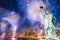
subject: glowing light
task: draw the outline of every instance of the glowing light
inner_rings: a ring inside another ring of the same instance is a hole
[[[6,28],[7,26],[7,24],[3,22],[2,21],[1,26],[2,28]]]
[[[2,39],[5,37],[5,33],[3,33],[1,37],[2,37]]]
[[[14,15],[11,15],[11,19],[14,21],[17,21],[18,20],[18,16],[16,14],[12,14]]]
[[[43,32],[42,28],[40,34],[41,32],[41,36]]]
[[[12,30],[13,30],[13,33],[12,40],[15,40],[16,31],[17,29],[17,25],[15,25]]]

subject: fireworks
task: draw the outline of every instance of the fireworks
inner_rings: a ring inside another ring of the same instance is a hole
[[[7,27],[7,23],[2,22],[1,25],[1,26],[3,29]]]
[[[6,33],[6,29],[8,31],[8,29],[7,28],[9,28],[8,23],[11,24],[11,27],[10,27],[9,32],[11,30],[11,32],[10,32],[11,34],[10,35],[12,34],[11,40],[17,40],[17,37],[15,38],[15,37],[18,34],[18,32],[20,33],[21,30],[22,30],[23,34],[20,35],[19,33],[18,38],[33,38],[34,39],[34,38],[39,38],[39,40],[42,40],[44,38],[44,40],[45,40],[45,38],[49,37],[50,38],[52,34],[52,38],[54,37],[53,33],[55,33],[55,31],[54,31],[54,27],[51,26],[54,26],[51,21],[52,20],[52,15],[51,18],[49,17],[51,14],[48,15],[49,12],[50,12],[49,6],[48,8],[49,4],[48,4],[48,0],[46,0],[47,3],[43,2],[43,0],[27,0],[29,2],[26,5],[23,5],[20,7],[23,9],[26,7],[26,10],[27,12],[24,12],[23,10],[21,10],[22,12],[21,12],[21,15],[23,15],[22,13],[27,13],[27,16],[25,17],[24,15],[22,18],[21,16],[13,11],[11,12],[11,11],[9,13],[4,14],[4,17],[1,17],[3,21],[3,22],[0,23],[0,25],[3,32],[3,34],[2,34],[2,38],[4,38],[6,34],[9,35],[9,33],[8,32]],[[34,31],[33,32],[30,30],[30,32],[27,32],[26,34],[29,34],[28,37],[26,37],[24,36],[24,31],[26,31],[27,29],[31,27],[34,30],[34,29],[37,29],[37,31],[34,32]],[[22,20],[20,20],[20,16]],[[31,37],[29,37],[29,35],[31,35]],[[21,2],[20,5],[23,3]],[[7,21],[8,23],[4,22]],[[20,28],[21,25],[22,29]],[[28,22],[31,22],[28,24]],[[25,2],[23,4],[25,4]],[[46,4],[48,4],[47,6]],[[26,23],[25,21],[27,21]],[[27,28],[25,28],[27,26]],[[19,31],[17,32],[17,30]],[[28,25],[31,24],[31,25]],[[23,7],[23,6],[25,6]],[[5,15],[7,15],[5,16]],[[29,19],[27,20],[27,19]],[[33,27],[33,26],[35,26]],[[49,28],[49,27],[51,27]],[[46,29],[44,30],[44,29]],[[19,5],[19,4],[18,4]],[[19,12],[20,12],[20,11]],[[26,18],[27,18],[27,19]],[[26,20],[25,19],[26,19]],[[51,20],[50,19],[51,19]],[[19,23],[20,22],[20,23]],[[51,28],[51,29],[50,29]],[[47,29],[48,29],[48,30]],[[47,30],[47,31],[46,31]],[[48,32],[48,33],[47,32]],[[45,34],[46,33],[46,34]],[[32,35],[31,35],[32,34]],[[22,36],[21,35],[22,35]],[[47,36],[46,36],[47,35]],[[9,37],[9,36],[8,36]],[[21,37],[20,37],[21,36]],[[50,36],[50,37],[49,36]],[[28,40],[28,39],[27,39]]]
[[[11,28],[10,29],[11,29],[11,31],[12,31],[13,35],[12,35],[12,40],[15,40],[14,36],[15,37],[16,34],[16,31],[18,27],[17,24],[18,24],[18,20],[19,20],[20,16],[14,12],[12,12],[5,17],[2,17],[2,20],[5,21],[9,22],[11,24]],[[8,27],[8,24],[6,22],[3,22],[1,23],[1,27],[5,30],[6,27]],[[2,33],[5,34],[5,33]],[[4,35],[1,35],[4,36]],[[4,32],[5,32],[5,31]]]

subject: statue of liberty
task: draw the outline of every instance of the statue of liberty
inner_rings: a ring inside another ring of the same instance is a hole
[[[52,15],[49,11],[46,11],[44,15],[44,26],[46,37],[46,39],[52,38],[50,39],[56,39],[56,35],[54,23],[55,22],[55,18],[53,17],[53,13]]]
[[[44,23],[44,27],[46,38],[47,39],[51,38],[52,39],[56,39],[56,35],[54,23],[55,23],[55,19],[53,15],[54,14],[50,14],[52,13],[47,10],[44,10],[42,5],[41,7],[40,5],[40,9],[42,10],[40,10],[42,13],[42,17],[44,18],[43,23]]]

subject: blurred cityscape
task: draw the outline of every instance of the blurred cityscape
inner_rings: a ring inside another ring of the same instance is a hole
[[[29,29],[22,34],[18,33],[16,33],[14,38],[16,39],[12,39],[13,37],[13,33],[10,31],[7,33],[0,35],[0,40],[46,40],[45,37],[46,39],[45,35],[45,32],[40,33],[42,32],[39,33],[37,30],[34,30],[30,28],[31,29]],[[58,38],[60,39],[60,27],[56,29],[56,33]],[[50,40],[54,40],[52,39],[47,39]],[[42,31],[44,31],[43,29]]]

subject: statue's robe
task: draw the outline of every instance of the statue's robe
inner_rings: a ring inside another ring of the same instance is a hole
[[[50,38],[54,39],[52,38],[56,38],[55,27],[53,24],[52,20],[53,14],[45,14],[44,19],[44,25],[45,29],[46,39]]]

